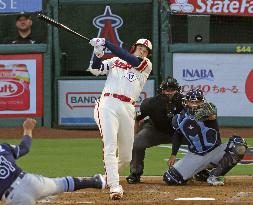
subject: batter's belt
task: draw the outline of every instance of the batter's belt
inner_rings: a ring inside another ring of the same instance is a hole
[[[131,103],[133,106],[135,103],[135,101],[128,97],[124,95],[120,95],[112,93],[104,93],[104,96],[111,96],[111,97],[119,99],[120,101],[127,102]]]

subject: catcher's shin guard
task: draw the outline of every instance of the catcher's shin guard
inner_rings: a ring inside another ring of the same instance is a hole
[[[239,136],[233,136],[231,137],[230,137],[226,150],[225,149],[226,152],[223,157],[219,162],[219,163],[215,169],[211,171],[210,176],[223,176],[227,173],[243,158],[245,154],[247,149],[247,145],[244,139]]]
[[[169,185],[180,185],[185,183],[186,182],[183,178],[181,174],[173,167],[171,168],[164,173],[163,178],[163,182],[164,180],[166,184]]]

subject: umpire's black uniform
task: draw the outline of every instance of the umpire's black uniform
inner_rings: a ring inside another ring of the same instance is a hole
[[[143,122],[140,128],[135,136],[132,153],[132,160],[130,163],[130,170],[131,174],[127,179],[128,183],[136,183],[140,181],[140,177],[143,173],[144,165],[145,149],[154,146],[161,144],[167,143],[171,143],[171,138],[174,132],[174,130],[171,124],[172,117],[183,109],[182,102],[182,95],[178,92],[171,98],[164,94],[160,94],[154,97],[145,99],[142,103],[140,107],[140,112],[137,113],[136,119],[137,123],[143,120]]]

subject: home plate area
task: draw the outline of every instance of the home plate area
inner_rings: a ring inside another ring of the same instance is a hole
[[[125,177],[121,177],[121,183],[123,186],[125,191],[123,199],[119,201],[113,201],[109,199],[109,194],[108,189],[103,190],[91,189],[85,189],[70,193],[64,193],[57,196],[51,197],[40,201],[36,204],[50,205],[55,204],[66,204],[70,205],[81,204],[143,204],[149,204],[190,205],[197,204],[202,205],[219,204],[248,205],[252,204],[253,196],[253,176],[229,176],[225,178],[225,186],[210,186],[204,182],[189,181],[185,186],[168,186],[164,184],[161,177],[142,177],[142,183],[134,185],[126,184]]]

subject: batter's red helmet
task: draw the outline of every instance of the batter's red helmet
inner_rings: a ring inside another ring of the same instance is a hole
[[[131,47],[130,52],[130,53],[134,53],[137,45],[143,45],[147,47],[149,51],[149,55],[151,53],[152,49],[152,43],[147,39],[141,39],[137,40],[135,44]]]

